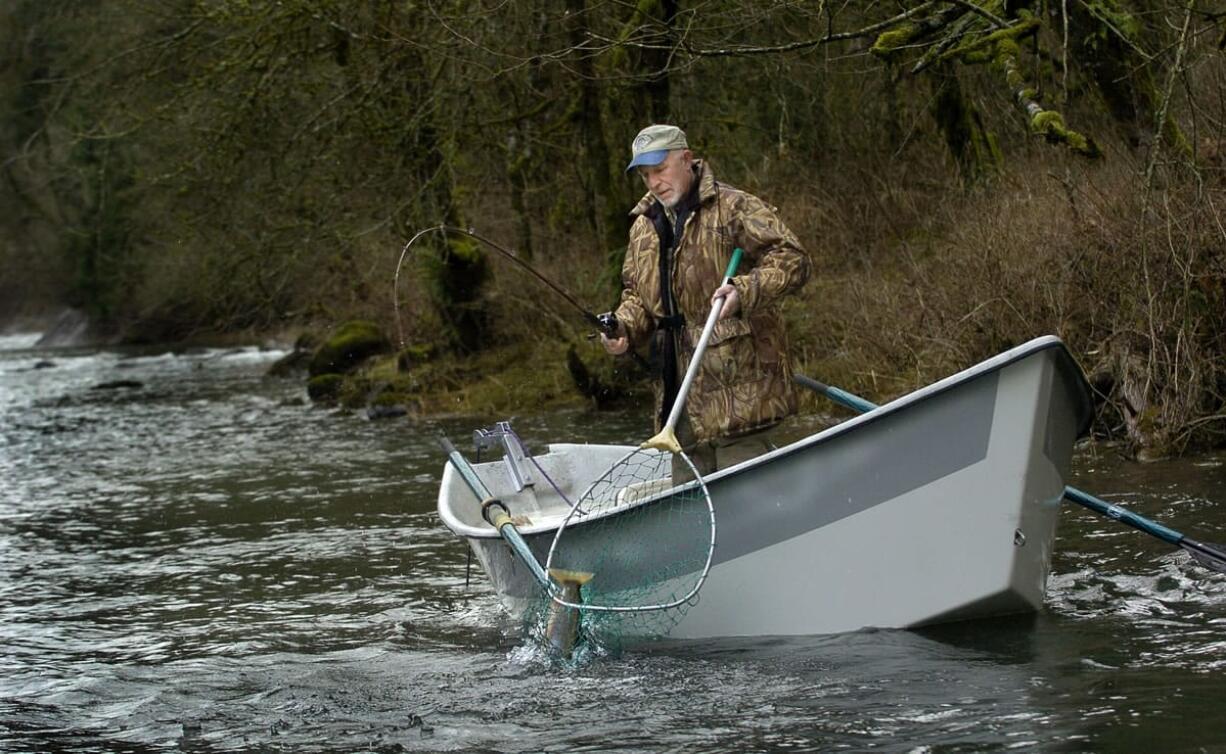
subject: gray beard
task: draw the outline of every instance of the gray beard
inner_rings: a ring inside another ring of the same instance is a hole
[[[657,197],[657,199],[665,209],[669,211],[671,215],[675,209],[675,208],[679,201],[679,198],[674,198],[670,200],[662,200]]]

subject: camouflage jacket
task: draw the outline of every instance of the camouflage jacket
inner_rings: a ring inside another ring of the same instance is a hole
[[[623,293],[616,315],[626,330],[632,346],[641,347],[655,337],[676,337],[678,383],[688,366],[710,309],[712,292],[719,286],[734,248],[741,247],[745,254],[732,281],[740,297],[739,313],[717,322],[685,407],[697,441],[736,436],[768,427],[797,410],[785,330],[776,304],[781,296],[798,290],[810,276],[811,261],[793,233],[781,222],[773,208],[754,196],[716,181],[711,170],[698,160],[698,205],[687,217],[671,259],[671,291],[676,312],[685,319],[682,328],[664,329],[666,309],[661,297],[660,237],[657,223],[667,223],[662,206],[648,193],[630,213],[635,216],[623,268]],[[656,430],[663,426],[663,385],[656,385]]]

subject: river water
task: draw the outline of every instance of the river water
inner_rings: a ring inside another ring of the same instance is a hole
[[[474,564],[470,585],[465,548],[440,525],[433,506],[444,459],[433,438],[445,432],[466,452],[472,428],[501,417],[378,421],[304,404],[302,382],[262,376],[281,352],[249,348],[187,352],[37,351],[32,336],[5,336],[0,345],[0,751],[44,752],[750,751],[982,752],[1007,750],[1141,752],[1226,751],[1226,724],[1219,711],[1226,692],[1226,577],[1210,574],[1161,542],[1073,507],[1064,510],[1046,609],[1037,615],[910,631],[872,630],[822,637],[679,643],[561,668],[522,643]],[[1208,542],[1226,540],[1226,454],[1141,466],[1121,461],[1109,447],[1081,449],[1072,483]],[[644,436],[641,417],[573,411],[513,417],[515,428],[533,446],[555,439],[628,442]]]

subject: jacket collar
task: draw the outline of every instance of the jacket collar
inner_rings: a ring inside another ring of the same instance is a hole
[[[698,206],[706,205],[717,197],[717,189],[713,172],[702,159],[695,160],[695,167],[698,179]],[[642,215],[653,217],[664,209],[649,191],[636,205],[630,214],[633,218]]]

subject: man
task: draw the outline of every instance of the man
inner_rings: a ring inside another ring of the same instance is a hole
[[[649,191],[632,211],[633,223],[623,269],[623,293],[615,314],[620,325],[614,338],[602,337],[606,350],[616,356],[649,343],[662,364],[662,383],[657,386],[656,431],[665,423],[715,297],[726,298],[693,384],[675,434],[698,470],[703,476],[770,450],[768,430],[797,408],[783,324],[777,306],[781,296],[797,291],[810,276],[810,258],[773,209],[756,197],[716,181],[710,167],[695,158],[681,129],[670,125],[651,125],[635,137],[627,172],[638,171]],[[730,258],[737,246],[745,252],[732,283],[719,287]]]

